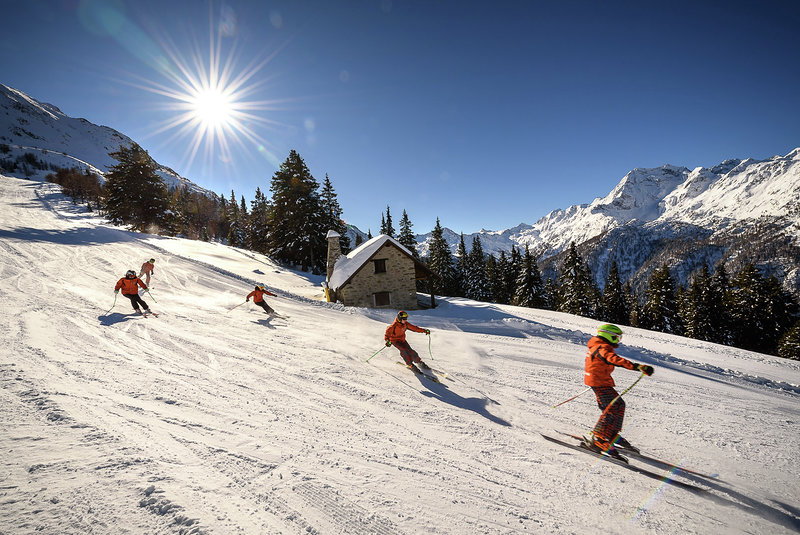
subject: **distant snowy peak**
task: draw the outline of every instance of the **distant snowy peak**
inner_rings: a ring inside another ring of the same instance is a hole
[[[532,225],[522,224],[507,230],[495,231],[484,230],[464,237],[469,251],[474,236],[479,235],[485,252],[493,254],[510,250],[512,245],[523,250],[527,244],[535,252],[553,254],[563,250],[572,242],[580,244],[616,228],[631,225],[643,226],[671,224],[689,224],[715,229],[734,223],[766,217],[790,217],[800,229],[800,147],[783,156],[775,156],[766,160],[744,159],[729,159],[709,168],[699,167],[692,170],[686,167],[667,165],[656,168],[637,168],[627,173],[608,194],[589,203],[552,211]],[[461,236],[446,229],[444,235],[454,252]],[[416,236],[423,256],[427,251],[430,234]]]
[[[0,84],[0,143],[7,145],[17,153],[32,152],[41,160],[59,166],[76,166],[85,168],[102,175],[118,162],[108,155],[123,146],[129,147],[134,143],[132,139],[109,127],[96,125],[85,119],[69,117],[54,105],[40,102],[19,90]],[[179,187],[185,186],[194,191],[209,195],[213,193],[200,187],[166,167],[157,163],[159,168],[157,172],[168,186]]]

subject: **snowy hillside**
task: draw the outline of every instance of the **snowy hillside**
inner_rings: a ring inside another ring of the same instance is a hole
[[[0,144],[8,145],[11,151],[8,155],[0,154],[0,158],[14,158],[27,152],[31,153],[43,162],[61,167],[77,167],[88,170],[102,177],[117,161],[108,155],[118,150],[121,145],[130,146],[133,140],[109,127],[96,125],[84,119],[69,117],[54,105],[40,102],[20,91],[0,84]],[[180,176],[171,169],[159,165],[157,172],[169,187],[188,187],[190,191],[196,191],[207,195],[211,192]]]
[[[65,200],[52,184],[0,176],[0,323],[4,341],[0,353],[0,532],[7,534],[275,533],[434,534],[584,533],[795,533],[800,530],[800,469],[796,441],[800,411],[800,363],[663,334],[627,328],[619,353],[657,369],[627,394],[625,437],[652,455],[718,477],[705,478],[632,459],[632,464],[706,490],[695,492],[545,441],[539,433],[588,432],[599,412],[590,392],[554,410],[553,405],[583,391],[583,357],[596,322],[564,314],[444,298],[439,309],[411,312],[412,323],[431,329],[431,337],[409,332],[409,341],[428,363],[451,374],[439,385],[397,366],[397,350],[383,347],[383,332],[395,311],[346,308],[323,302],[319,279],[286,270],[253,253],[208,243],[130,233],[104,224]],[[135,317],[127,300],[112,294],[116,280],[151,256],[157,259],[151,294],[142,296],[161,317]],[[284,318],[270,318],[243,298],[258,280],[279,296],[267,299]],[[614,375],[620,390],[632,384],[640,374],[618,368]]]

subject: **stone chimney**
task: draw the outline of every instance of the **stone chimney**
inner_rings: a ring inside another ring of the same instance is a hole
[[[326,275],[326,281],[329,281],[333,272],[334,266],[337,260],[342,254],[339,241],[340,234],[332,230],[329,230],[326,236],[328,243],[328,245]]]

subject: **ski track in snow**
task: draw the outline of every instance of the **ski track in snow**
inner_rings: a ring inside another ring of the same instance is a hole
[[[444,299],[438,309],[411,312],[413,323],[432,329],[431,339],[411,332],[408,339],[424,360],[451,374],[440,386],[397,366],[395,348],[382,349],[369,363],[363,362],[379,348],[394,311],[351,309],[321,301],[316,280],[275,265],[263,256],[210,244],[130,233],[101,223],[64,199],[51,184],[0,177],[0,267],[3,345],[0,355],[0,452],[0,524],[9,533],[350,533],[383,535],[421,533],[578,533],[596,530],[601,519],[610,533],[791,533],[800,531],[798,471],[796,442],[800,373],[796,362],[629,328],[620,355],[655,365],[657,372],[627,394],[626,436],[657,457],[683,462],[687,467],[720,473],[720,481],[686,480],[709,489],[701,497],[549,445],[538,434],[554,429],[587,432],[599,415],[591,392],[554,410],[552,405],[582,390],[584,343],[597,322],[559,313]],[[158,259],[151,293],[142,296],[161,317],[134,317],[128,301],[120,295],[112,308],[113,286],[122,274],[153,255]],[[249,304],[235,309],[257,280],[279,295],[271,305],[291,319],[271,319]],[[619,369],[614,376],[621,389],[632,383],[638,375]]]

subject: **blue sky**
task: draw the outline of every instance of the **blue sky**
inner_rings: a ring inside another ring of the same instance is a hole
[[[0,82],[59,107],[64,113],[112,127],[136,140],[158,161],[205,187],[229,197],[231,189],[251,200],[257,186],[267,193],[272,175],[291,149],[297,150],[320,183],[328,173],[349,223],[376,233],[387,204],[396,223],[406,209],[417,233],[429,232],[439,217],[443,226],[466,233],[532,223],[553,210],[604,196],[632,168],[664,165],[712,166],[727,158],[767,158],[800,147],[800,37],[800,9],[787,2],[584,2],[500,1],[496,2],[369,0],[359,1],[276,1],[30,0],[23,2],[0,0],[4,28],[0,40]],[[233,76],[248,72],[238,99],[227,107],[250,113],[225,134],[230,150],[220,150],[218,135],[209,150],[203,143],[192,155],[192,141],[201,129],[163,128],[184,113],[166,93],[187,93],[177,81],[208,67],[212,41],[222,66],[228,65]]]

